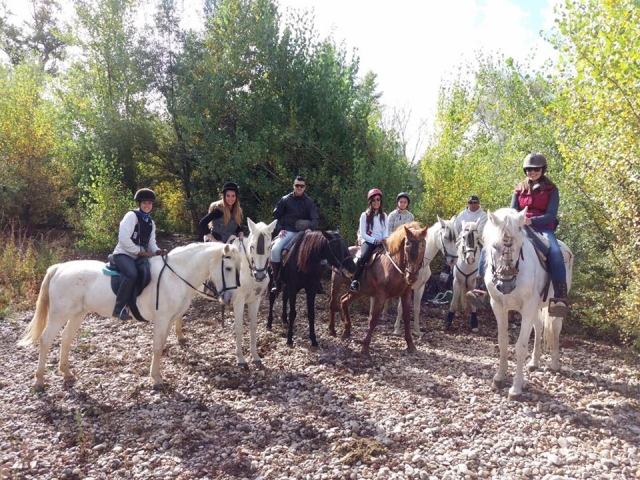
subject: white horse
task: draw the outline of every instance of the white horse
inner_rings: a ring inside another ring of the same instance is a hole
[[[513,310],[520,312],[522,319],[520,333],[515,346],[516,360],[516,372],[508,398],[517,400],[521,398],[524,381],[524,365],[528,351],[528,344],[532,327],[535,329],[535,338],[532,358],[528,365],[531,370],[539,366],[541,351],[541,340],[543,333],[546,344],[551,351],[551,369],[556,371],[560,369],[559,353],[559,337],[562,326],[562,317],[550,317],[548,312],[549,298],[553,297],[553,287],[546,293],[546,287],[550,284],[549,276],[539,259],[531,242],[524,231],[526,208],[520,212],[510,208],[502,208],[493,213],[488,212],[488,221],[484,229],[483,237],[486,253],[485,281],[491,298],[491,305],[497,321],[500,358],[498,370],[493,379],[494,384],[498,389],[504,386],[508,363],[507,359],[509,339],[508,330],[508,311]],[[563,243],[559,242],[564,256],[568,288],[571,284],[573,255],[569,248]]]
[[[136,302],[142,316],[153,323],[153,354],[150,371],[156,389],[163,387],[163,380],[160,374],[160,360],[172,323],[186,312],[199,287],[205,279],[211,278],[220,293],[221,302],[228,304],[233,300],[238,284],[240,256],[236,247],[220,243],[196,243],[174,249],[165,257],[154,257],[150,259],[151,281],[138,298]],[[35,390],[43,391],[46,357],[58,332],[64,327],[60,349],[59,372],[67,383],[75,380],[69,365],[69,353],[72,341],[87,313],[94,312],[104,317],[110,317],[116,297],[111,288],[111,277],[103,273],[104,262],[89,260],[77,260],[50,266],[41,285],[34,316],[20,342],[23,345],[35,345],[40,340],[39,362],[35,375]]]
[[[256,344],[257,316],[261,301],[269,282],[267,271],[271,246],[272,233],[277,221],[267,225],[263,222],[255,223],[248,217],[250,236],[241,240],[237,237],[232,244],[239,250],[241,259],[240,286],[237,290],[233,302],[233,307],[235,323],[236,343],[236,355],[239,366],[247,367],[248,365],[242,350],[243,322],[244,308],[247,304],[250,332],[250,351],[254,365],[261,366],[262,361],[258,354]],[[176,321],[176,334],[180,342],[184,341],[182,330],[182,321],[180,317]]]
[[[419,337],[421,335],[420,326],[420,316],[421,302],[427,282],[431,276],[431,271],[430,264],[439,251],[444,255],[446,265],[453,267],[456,263],[458,257],[456,243],[457,235],[457,231],[455,227],[455,215],[449,220],[443,220],[438,216],[435,224],[429,228],[426,241],[426,246],[424,258],[424,262],[420,270],[418,278],[412,287],[413,293],[413,309],[414,315],[413,330],[413,334]],[[397,316],[394,328],[394,335],[404,335],[404,327],[402,321],[402,307],[401,302],[398,302]]]
[[[457,241],[458,249],[458,258],[453,271],[453,296],[445,322],[446,327],[450,327],[458,309],[467,310],[466,292],[474,288],[476,275],[478,271],[480,252],[482,248],[481,235],[477,222],[468,222],[462,221],[462,230],[459,234]],[[478,323],[477,310],[475,306],[471,305],[471,312],[470,327],[473,332],[478,332]]]

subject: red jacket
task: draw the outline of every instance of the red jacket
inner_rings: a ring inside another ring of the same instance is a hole
[[[519,211],[528,206],[528,209],[526,214],[527,218],[531,218],[533,226],[540,229],[555,229],[557,220],[558,198],[557,188],[552,184],[547,184],[543,191],[539,191],[539,189],[533,190],[529,193],[518,189],[515,190],[514,195]]]

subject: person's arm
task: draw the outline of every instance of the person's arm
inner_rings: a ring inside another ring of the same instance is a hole
[[[396,224],[396,214],[397,210],[393,210],[388,216],[387,219],[388,227],[388,231],[392,232],[394,231],[396,227],[395,222]]]
[[[222,217],[222,211],[216,208],[213,210],[200,220],[198,226],[199,234],[202,236],[211,233],[210,230],[209,223],[215,219]]]
[[[382,240],[386,239],[389,235],[389,223],[387,215],[385,213],[384,218],[384,222],[380,222],[382,223],[383,231],[383,235]],[[379,219],[382,220],[382,218]]]
[[[366,218],[366,212],[361,213],[360,222],[360,233],[363,240],[364,241],[373,244],[375,244],[375,239],[372,237],[367,233]]]
[[[310,218],[310,224],[309,229],[311,230],[315,230],[318,228],[319,222],[319,214],[317,210],[317,208],[314,201],[309,197],[306,198],[308,198]]]
[[[277,223],[273,233],[274,238],[282,229],[282,224],[281,220],[285,213],[285,209],[286,197],[282,197],[277,203],[273,211],[272,216],[273,219],[277,220]]]
[[[556,186],[550,192],[550,194],[545,213],[542,215],[534,217],[530,217],[531,223],[533,226],[537,226],[546,225],[555,222],[557,219],[557,215],[559,204],[559,192]]]
[[[166,255],[167,252],[164,250],[159,248],[156,241],[156,226],[155,222],[151,219],[152,225],[152,229],[147,248],[147,253],[151,253],[153,255]]]
[[[520,211],[519,200],[519,194],[518,192],[514,192],[514,194],[513,194],[510,207],[518,211]]]
[[[138,217],[133,211],[129,211],[122,219],[119,226],[118,241],[120,248],[129,255],[135,258],[141,250],[139,246],[135,244],[131,238],[138,223]]]

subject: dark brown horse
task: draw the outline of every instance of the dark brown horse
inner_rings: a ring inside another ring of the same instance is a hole
[[[372,297],[373,301],[369,319],[369,330],[363,342],[362,353],[369,353],[370,342],[386,300],[390,298],[400,297],[402,306],[405,338],[409,352],[415,352],[416,348],[412,338],[410,320],[411,285],[417,280],[424,258],[424,254],[426,246],[427,226],[423,227],[419,222],[412,222],[395,230],[384,242],[384,253],[375,255],[372,262],[366,267],[360,280],[360,292],[349,292],[341,297],[341,307],[344,323],[344,331],[341,338],[348,338],[351,334],[351,323],[348,310],[350,304],[356,299],[363,295]]]

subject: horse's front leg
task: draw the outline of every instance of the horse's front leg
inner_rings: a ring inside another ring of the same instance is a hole
[[[332,275],[332,279],[330,293],[329,318],[329,323],[328,327],[330,335],[334,337],[338,335],[337,334],[335,328],[335,313],[339,308],[340,291],[341,283],[338,274],[334,272]]]
[[[359,294],[350,292],[346,292],[341,298],[340,302],[343,319],[344,328],[341,338],[346,339],[351,336],[351,323],[349,313],[349,306],[353,299],[358,298]]]
[[[493,379],[493,383],[496,388],[501,389],[505,387],[505,379],[507,371],[508,363],[509,335],[508,337],[508,310],[504,309],[502,305],[492,301],[492,307],[496,319],[498,332],[499,358],[499,364],[498,369]]]
[[[460,283],[456,277],[454,277],[453,284],[453,297],[450,303],[449,311],[445,320],[445,327],[447,328],[451,327],[456,312],[457,312],[461,294],[461,287]]]
[[[543,311],[540,309],[536,315],[535,321],[533,326],[534,330],[534,343],[532,355],[530,360],[527,364],[527,368],[530,370],[534,370],[538,368],[540,364],[541,355],[542,351],[542,340],[543,326],[542,319]]]
[[[243,322],[243,318],[245,301],[243,295],[237,295],[233,302],[234,320],[234,325],[236,341],[236,354],[238,365],[242,367],[247,367],[248,365],[242,351]]]
[[[408,288],[406,292],[400,297],[400,301],[402,305],[403,311],[404,334],[407,345],[407,351],[410,353],[415,353],[417,350],[413,341],[411,329],[410,302],[412,293],[412,289]]]
[[[314,347],[318,347],[318,344],[315,331],[315,301],[316,293],[315,286],[305,288],[307,300],[307,306],[309,325],[309,337],[311,341],[311,345]]]
[[[522,319],[520,332],[515,346],[516,364],[516,369],[513,384],[509,391],[509,400],[520,400],[522,396],[522,390],[524,383],[524,367],[528,353],[528,346],[529,340],[534,323],[537,319],[537,310],[536,306],[526,306],[521,312]]]
[[[164,384],[163,379],[160,373],[160,364],[162,356],[162,352],[165,345],[168,334],[171,324],[171,317],[162,316],[154,320],[153,325],[153,353],[150,371],[150,375],[154,383],[153,388],[157,390],[162,389]]]
[[[250,333],[250,350],[252,358],[253,364],[258,367],[262,367],[262,360],[258,354],[257,347],[257,322],[258,312],[260,304],[260,297],[253,302],[249,304],[247,308],[249,317]]]
[[[369,326],[368,332],[363,341],[362,354],[368,355],[370,352],[370,345],[373,335],[375,329],[377,325],[386,299],[383,294],[379,294],[374,297],[372,297],[374,300],[373,304],[370,309]],[[408,307],[406,311],[408,312]]]
[[[284,299],[288,297],[289,303],[289,316],[287,338],[287,345],[292,348],[293,346],[294,323],[297,315],[296,306],[296,292],[292,290],[293,291],[287,291],[283,290],[283,305],[284,311],[286,314],[286,304],[284,301]]]

